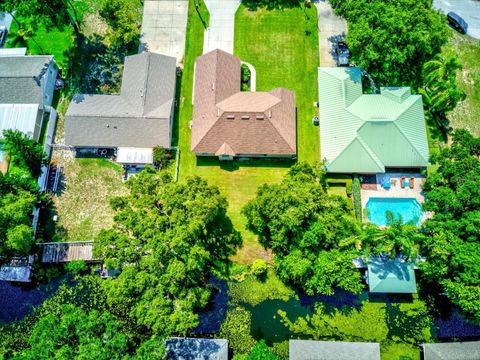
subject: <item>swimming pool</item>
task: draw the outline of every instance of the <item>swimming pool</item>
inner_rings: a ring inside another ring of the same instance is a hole
[[[4,156],[4,151],[2,150],[3,144],[0,143],[0,164],[3,160]]]
[[[395,218],[401,217],[403,223],[413,223],[418,226],[423,213],[421,206],[415,198],[370,198],[366,204],[366,208],[368,211],[368,218],[370,222],[379,226],[383,226],[387,225],[387,219],[386,212],[391,211]]]

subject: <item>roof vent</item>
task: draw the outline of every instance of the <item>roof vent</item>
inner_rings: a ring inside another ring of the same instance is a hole
[[[262,115],[257,115],[256,118],[258,120],[264,120],[264,116]]]
[[[216,83],[212,82],[212,88],[211,86],[212,91],[215,91],[215,84]]]
[[[250,116],[246,115],[242,115],[241,118],[243,120],[249,120],[250,118]]]
[[[271,109],[268,113],[268,117],[271,118],[272,116],[272,114]]]
[[[233,115],[227,115],[227,119],[232,120],[236,119],[235,118],[235,116]]]

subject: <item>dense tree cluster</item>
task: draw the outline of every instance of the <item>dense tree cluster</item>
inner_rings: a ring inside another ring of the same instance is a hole
[[[94,251],[98,257],[103,258],[109,267],[121,270],[121,274],[117,278],[106,281],[105,286],[109,303],[117,308],[124,308],[125,312],[139,323],[159,335],[184,334],[198,324],[198,310],[204,308],[213,292],[209,284],[212,275],[226,275],[229,270],[230,258],[241,243],[241,238],[226,215],[227,202],[224,196],[220,195],[218,188],[209,185],[199,177],[189,178],[185,183],[174,183],[169,173],[155,171],[149,168],[127,183],[130,195],[113,199],[112,204],[116,211],[114,228],[101,232],[96,241]]]
[[[346,18],[348,22],[348,33],[346,39],[352,53],[352,60],[358,66],[366,70],[380,86],[408,86],[421,85],[422,65],[433,58],[447,41],[447,30],[445,16],[432,8],[432,0],[399,0],[395,1],[385,0],[330,0],[331,4],[335,9],[336,13]]]
[[[35,204],[39,198],[38,184],[36,178],[40,174],[42,165],[45,161],[45,155],[41,146],[25,135],[17,131],[6,130],[3,134],[3,148],[9,159],[9,170],[4,176],[0,171],[0,257],[6,259],[11,256],[28,255],[34,243],[33,231],[31,225],[32,219],[31,215]]]
[[[294,165],[281,184],[263,185],[258,189],[256,198],[250,201],[243,210],[247,218],[249,227],[259,235],[260,242],[267,248],[271,248],[275,254],[275,263],[278,274],[282,279],[290,282],[310,294],[333,294],[334,288],[339,287],[348,291],[357,292],[362,288],[359,272],[355,270],[352,264],[352,252],[346,249],[340,250],[340,243],[344,240],[360,233],[361,229],[352,216],[352,211],[345,199],[338,196],[329,196],[325,190],[324,173],[320,168],[314,168],[306,163]]]
[[[432,161],[439,166],[438,170],[428,176],[424,188],[427,192],[427,199],[425,203],[425,209],[434,212],[434,216],[424,224],[425,239],[422,245],[422,254],[428,257],[428,262],[421,266],[425,277],[431,281],[440,285],[452,302],[458,305],[467,313],[480,320],[480,188],[479,184],[480,172],[480,138],[476,138],[464,130],[459,130],[454,133],[452,145],[444,150],[438,155],[432,157]]]

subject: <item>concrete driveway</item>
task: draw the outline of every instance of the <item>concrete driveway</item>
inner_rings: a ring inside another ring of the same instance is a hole
[[[328,2],[324,0],[322,0],[316,4],[318,15],[318,30],[319,42],[320,62],[320,66],[325,67],[336,67],[336,62],[332,54],[332,46],[334,42],[344,38],[347,32],[347,23],[345,19],[334,15],[333,10]]]
[[[188,0],[145,0],[141,34],[139,52],[147,50],[151,52],[162,54],[177,58],[177,65],[182,66],[183,64],[185,44],[186,29],[188,14]]]
[[[446,14],[451,11],[452,11],[460,15],[468,24],[468,29],[467,34],[477,39],[480,39],[480,1],[476,0],[433,0],[433,6]]]
[[[223,50],[229,53],[233,54],[234,28],[234,22],[235,14],[241,2],[240,0],[204,0],[210,14],[209,27],[205,32],[204,43],[204,47],[203,49],[204,53],[217,49]]]

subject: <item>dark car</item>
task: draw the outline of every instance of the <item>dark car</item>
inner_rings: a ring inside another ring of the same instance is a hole
[[[453,12],[449,12],[447,15],[447,18],[450,25],[455,29],[461,33],[466,34],[468,29],[468,25],[466,21],[459,15],[458,14]]]
[[[346,43],[342,41],[340,41],[336,43],[334,47],[334,51],[336,56],[336,60],[337,66],[349,66],[350,60],[350,52],[348,47]]]
[[[0,48],[2,48],[5,43],[7,38],[8,32],[7,28],[4,26],[0,26]]]

